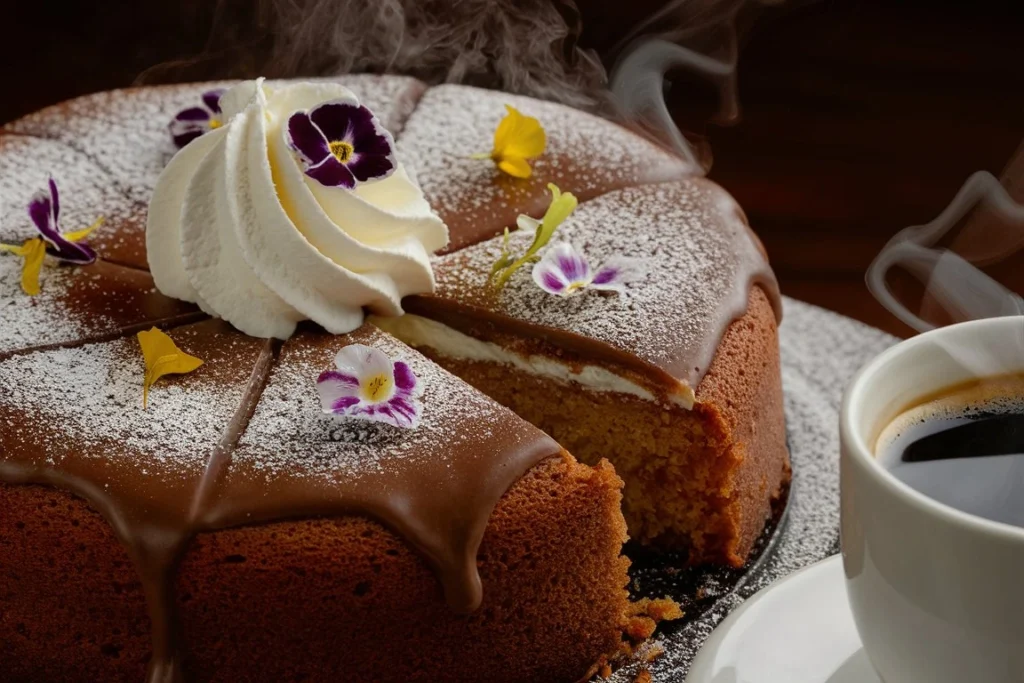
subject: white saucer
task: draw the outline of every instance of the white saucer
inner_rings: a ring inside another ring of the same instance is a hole
[[[848,604],[841,556],[833,556],[786,577],[753,596],[726,618],[710,636],[692,663],[686,683],[881,683],[863,651]]]

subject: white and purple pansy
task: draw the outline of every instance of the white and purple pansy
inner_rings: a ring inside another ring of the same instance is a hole
[[[413,429],[418,426],[422,408],[420,400],[424,388],[410,367],[404,361],[394,361],[381,350],[361,344],[352,344],[341,349],[335,359],[336,369],[323,372],[317,380],[317,390],[325,413],[390,424],[397,427]]]
[[[539,287],[550,294],[567,297],[580,293],[587,289],[620,292],[625,291],[625,285],[642,277],[644,271],[637,260],[616,256],[609,259],[596,270],[592,268],[584,255],[569,243],[561,242],[551,246],[540,261],[534,265],[532,272],[533,279]]]
[[[220,99],[225,89],[212,89],[201,94],[202,105],[189,107],[178,112],[170,123],[169,128],[175,145],[180,149],[196,138],[214,129],[221,127],[224,123],[221,114]]]
[[[63,262],[80,265],[92,264],[97,258],[96,252],[86,243],[77,241],[89,233],[94,228],[67,234],[62,234],[59,222],[60,208],[58,188],[54,179],[50,177],[48,181],[48,189],[37,192],[31,199],[28,205],[28,214],[46,244],[46,252]]]
[[[306,175],[325,186],[352,189],[359,183],[386,178],[394,172],[397,166],[393,138],[371,111],[353,98],[343,98],[325,102],[307,111],[296,112],[289,117],[286,132],[288,144],[298,154]]]

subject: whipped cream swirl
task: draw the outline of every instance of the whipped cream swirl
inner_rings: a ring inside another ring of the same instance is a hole
[[[420,189],[400,162],[387,178],[358,184],[354,189],[326,186],[304,173],[301,160],[288,142],[287,123],[290,116],[331,100],[356,101],[353,93],[341,85],[325,82],[270,85],[260,80],[243,82],[224,94],[219,103],[227,124],[193,140],[176,155],[161,174],[150,203],[147,230],[148,260],[157,288],[166,295],[198,304],[205,312],[224,319],[249,336],[289,338],[300,320],[313,320],[331,333],[342,334],[358,328],[364,320],[364,308],[381,315],[400,315],[402,296],[433,291],[435,285],[429,254],[448,243],[448,229],[427,204]]]

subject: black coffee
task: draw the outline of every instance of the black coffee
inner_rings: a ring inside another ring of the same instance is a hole
[[[909,486],[942,503],[984,518],[1024,527],[1024,375],[1011,375],[972,382],[954,387],[933,396],[901,414],[879,437],[876,454],[881,464]]]

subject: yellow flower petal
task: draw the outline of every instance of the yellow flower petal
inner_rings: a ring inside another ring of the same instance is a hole
[[[40,238],[33,238],[26,241],[20,246],[16,245],[0,244],[0,250],[12,253],[23,258],[21,285],[24,292],[31,296],[38,295],[41,291],[39,279],[42,265],[46,252],[46,243]]]
[[[506,105],[507,114],[499,123],[495,131],[493,147],[491,155],[475,154],[473,158],[491,158],[501,171],[511,176],[522,179],[529,178],[533,172],[527,160],[538,156],[544,152],[546,145],[546,132],[537,119],[524,115],[510,105]]]
[[[146,409],[148,402],[148,395],[150,387],[163,376],[169,374],[185,374],[193,371],[202,365],[203,361],[180,350],[169,336],[155,327],[148,331],[140,331],[137,335],[144,359],[145,367],[143,403]]]
[[[526,159],[538,156],[544,152],[546,145],[546,134],[538,119],[524,115],[510,105],[505,105],[508,113],[496,129],[494,141],[494,152],[503,158],[514,157]]]
[[[525,159],[517,157],[507,157],[499,160],[497,164],[499,169],[507,174],[516,178],[524,179],[529,178],[532,174],[532,169]]]
[[[40,274],[46,251],[46,246],[44,240],[37,238],[33,238],[25,242],[23,256],[24,260],[21,281],[22,290],[31,297],[39,294],[41,290],[40,283]]]
[[[63,236],[70,241],[75,242],[81,241],[89,236],[93,232],[102,225],[104,221],[104,217],[100,217],[90,226],[84,229],[67,233],[63,233]]]

